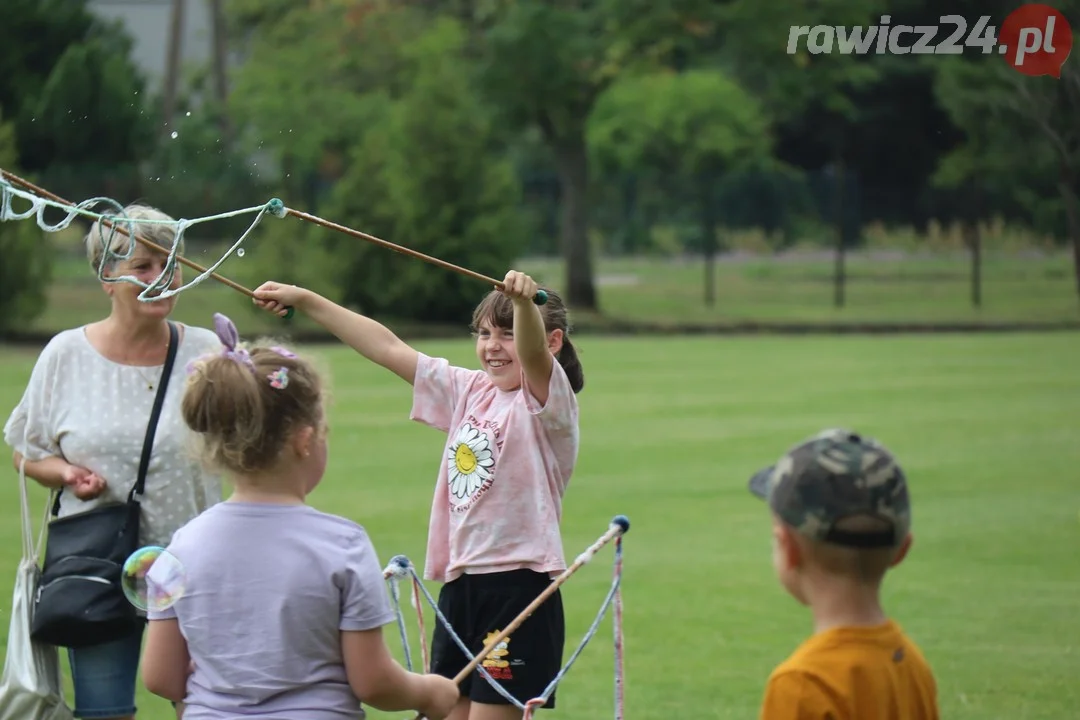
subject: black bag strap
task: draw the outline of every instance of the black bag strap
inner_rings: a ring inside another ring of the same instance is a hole
[[[169,335],[169,344],[165,361],[145,437],[136,482],[128,496],[128,503],[137,502],[136,497],[141,497],[144,492],[146,476],[151,456],[156,431],[176,357],[178,349],[178,330],[174,323],[168,321]],[[57,492],[52,511],[54,517],[59,515],[60,507],[60,492]]]
[[[176,326],[169,321],[170,341],[168,351],[151,414],[143,447],[137,479],[129,495],[128,501],[131,502],[143,494],[156,431],[178,348],[178,332]]]

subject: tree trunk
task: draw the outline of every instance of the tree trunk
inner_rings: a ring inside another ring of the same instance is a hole
[[[548,139],[554,148],[560,186],[560,243],[566,267],[566,301],[573,309],[598,311],[598,305],[593,274],[592,254],[588,234],[588,161],[584,125],[572,129],[562,137]]]
[[[225,18],[222,4],[223,0],[210,0],[213,43],[213,58],[212,62],[215,98],[219,105],[219,124],[223,137],[223,143],[228,147],[231,143],[231,129],[227,104],[228,89],[227,82],[227,40]]]
[[[718,249],[718,245],[716,237],[717,223],[716,210],[712,190],[717,185],[715,176],[700,177],[698,182],[700,209],[700,228],[702,235],[702,250],[704,261],[705,282],[704,287],[705,302],[708,307],[714,307],[716,303],[716,279],[715,260]]]
[[[172,127],[178,89],[181,59],[184,22],[184,15],[186,0],[172,0],[172,9],[169,32],[163,93],[163,133],[169,133]]]
[[[845,263],[846,237],[844,217],[844,194],[845,189],[844,162],[838,149],[835,159],[835,203],[837,243],[835,257],[834,282],[834,306],[841,309],[845,304]]]
[[[981,233],[975,220],[967,219],[962,223],[962,232],[965,243],[969,249],[971,262],[971,299],[973,307],[981,308]]]
[[[964,241],[971,254],[971,298],[973,307],[977,308],[981,307],[981,231],[978,224],[981,214],[981,188],[975,180],[971,190],[970,206],[962,224],[962,233]]]

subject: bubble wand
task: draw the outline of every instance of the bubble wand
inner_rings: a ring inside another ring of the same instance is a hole
[[[394,251],[487,283],[501,291],[505,290],[504,283],[488,276],[379,238],[286,206],[278,198],[272,198],[267,206],[270,213],[278,217],[292,216],[375,244]],[[213,272],[177,253],[175,257],[177,261],[201,274],[205,274],[223,284],[254,299],[254,291],[218,273]],[[8,171],[0,169],[0,177],[56,203],[72,207],[72,203]],[[136,234],[133,239],[151,250],[169,256],[171,251]],[[540,289],[532,299],[536,305],[544,305],[548,298],[547,293]],[[102,224],[125,235],[131,236],[126,230],[101,217]],[[293,316],[294,308],[288,306],[285,320]]]
[[[628,532],[630,526],[629,519],[623,515],[617,515],[612,521],[609,529],[578,557],[572,564],[550,583],[546,589],[538,596],[501,631],[489,640],[482,649],[453,679],[458,685],[469,676],[476,668],[495,648],[500,643],[512,634],[529,617],[563,584],[581,567],[592,559],[597,552],[615,538]],[[419,713],[413,720],[427,720],[426,715]]]
[[[7,180],[56,203],[73,207],[73,204],[42,188],[5,170],[0,169],[0,176]],[[210,277],[254,299],[253,291],[234,281],[217,273],[211,273]],[[151,250],[169,256],[170,250],[140,236],[136,235],[134,239],[141,244]],[[176,256],[177,261],[200,273],[207,273],[206,268],[178,254]],[[124,228],[117,225],[102,217],[102,224],[122,234],[130,237],[130,233]]]

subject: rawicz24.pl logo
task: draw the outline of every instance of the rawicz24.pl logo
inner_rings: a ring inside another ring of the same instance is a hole
[[[999,35],[988,14],[980,17],[972,25],[961,15],[944,15],[939,18],[939,25],[919,26],[891,25],[891,16],[884,15],[877,26],[791,26],[788,37],[787,54],[795,54],[803,43],[811,54],[834,53],[849,54],[961,54],[965,52],[998,53],[1016,70],[1027,75],[1049,75],[1060,78],[1060,69],[1071,52],[1073,40],[1070,24],[1061,12],[1049,6],[1040,4],[1026,4],[1011,12],[1001,26]]]

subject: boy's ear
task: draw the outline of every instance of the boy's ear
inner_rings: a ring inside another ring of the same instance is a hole
[[[790,567],[795,568],[799,567],[804,564],[805,557],[804,548],[797,534],[791,528],[785,527],[785,531],[789,548],[788,551],[788,560]]]
[[[803,560],[803,552],[795,533],[791,528],[779,521],[774,521],[774,534],[781,560],[785,568],[792,569],[799,567]]]
[[[900,564],[906,556],[913,542],[913,536],[910,532],[904,539],[890,564],[890,567],[894,567]]]

